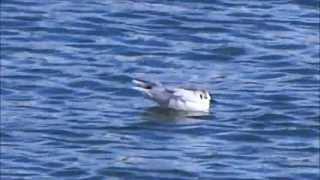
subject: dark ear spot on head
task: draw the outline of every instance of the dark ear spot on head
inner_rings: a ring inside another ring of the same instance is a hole
[[[201,93],[200,96],[201,100],[203,97]]]
[[[206,99],[207,99],[207,95],[205,90],[201,91],[203,92],[203,98]]]

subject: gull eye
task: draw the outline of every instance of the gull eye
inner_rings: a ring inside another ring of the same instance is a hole
[[[201,100],[203,97],[201,93],[200,96]]]

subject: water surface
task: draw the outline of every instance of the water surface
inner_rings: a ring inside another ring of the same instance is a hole
[[[96,0],[68,1],[2,0],[1,6],[1,175],[3,179],[288,179],[319,179],[319,137],[320,133],[319,88],[319,0],[303,1],[299,0],[277,1],[172,1]],[[210,114],[199,116],[172,113],[155,108],[155,104],[130,88],[132,77],[143,77],[159,81],[171,86],[192,85],[209,89],[215,100]]]

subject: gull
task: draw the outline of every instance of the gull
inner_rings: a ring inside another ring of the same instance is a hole
[[[162,107],[185,111],[190,111],[209,112],[210,108],[210,102],[211,98],[207,90],[194,89],[174,88],[169,88],[164,86],[160,83],[155,83],[143,80],[138,79],[134,79],[132,82],[136,85],[132,88],[139,91],[146,95],[148,98],[158,103]]]

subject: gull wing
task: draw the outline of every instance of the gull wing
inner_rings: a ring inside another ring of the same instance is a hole
[[[181,88],[176,88],[172,90],[173,92],[173,94],[172,95],[184,101],[198,101],[198,98],[195,92],[196,91],[190,90],[189,90]]]

